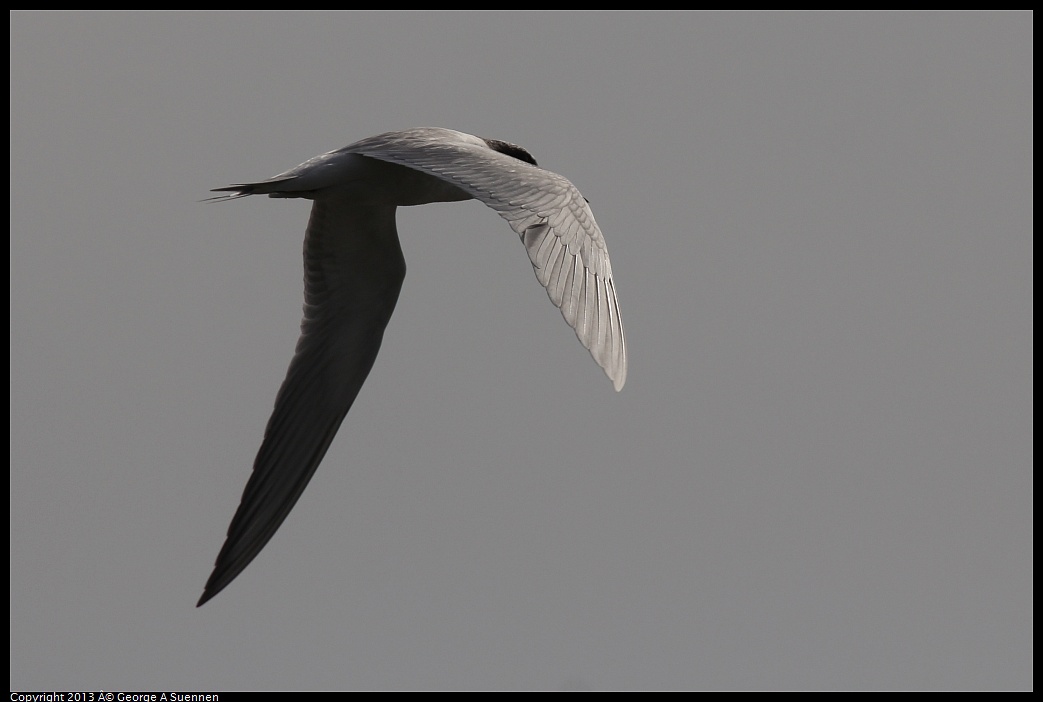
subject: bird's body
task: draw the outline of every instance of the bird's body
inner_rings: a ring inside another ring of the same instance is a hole
[[[567,179],[544,169],[520,146],[444,129],[424,128],[382,134],[312,159],[272,179],[217,189],[231,194],[213,199],[228,200],[259,193],[278,198],[306,198],[314,201],[304,245],[305,285],[304,317],[295,355],[277,397],[251,477],[198,607],[222,590],[252,561],[282,523],[311,478],[372,367],[404,280],[405,266],[394,223],[397,206],[478,199],[497,211],[521,237],[538,278],[569,324],[619,390],[626,379],[627,355],[609,259],[603,238],[585,199]]]

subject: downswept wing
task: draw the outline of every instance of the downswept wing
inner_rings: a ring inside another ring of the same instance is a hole
[[[250,477],[220,553],[197,606],[204,604],[230,583],[254,559],[276,532],[310,481],[373,366],[387,324],[394,310],[405,274],[405,265],[395,228],[395,207],[366,205],[319,198],[313,206],[304,244],[305,290],[304,318],[296,351],[279,393]]]

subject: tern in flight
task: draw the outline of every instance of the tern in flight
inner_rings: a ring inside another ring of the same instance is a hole
[[[627,353],[607,246],[585,198],[568,179],[540,167],[525,149],[510,143],[440,128],[419,128],[378,135],[317,157],[270,179],[215,189],[227,193],[212,200],[228,200],[254,195],[314,201],[304,241],[305,298],[300,340],[278,395],[248,482],[198,606],[210,600],[242,572],[279,528],[311,479],[371,369],[403,283],[406,268],[395,225],[396,207],[476,199],[498,212],[521,239],[540,283],[575,333],[619,391],[627,375]]]

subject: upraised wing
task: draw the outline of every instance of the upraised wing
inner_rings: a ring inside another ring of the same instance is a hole
[[[498,212],[521,238],[534,268],[535,274],[580,340],[611,379],[616,390],[623,388],[627,373],[627,350],[606,243],[586,200],[568,179],[496,149],[501,143],[443,129],[418,129],[370,137],[342,149],[338,153],[354,153],[412,168],[449,182]]]

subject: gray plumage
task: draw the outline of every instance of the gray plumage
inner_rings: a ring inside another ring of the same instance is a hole
[[[280,391],[251,475],[198,607],[225,588],[256,556],[280,526],[313,475],[373,365],[404,279],[405,267],[395,224],[396,207],[476,198],[498,212],[521,238],[537,277],[582,343],[620,391],[626,379],[627,353],[609,258],[603,237],[585,199],[568,179],[539,167],[527,150],[509,143],[438,128],[421,128],[378,135],[317,157],[268,180],[215,189],[229,194],[211,199],[225,201],[259,193],[278,198],[306,198],[314,201],[304,243],[305,301],[300,340]]]

